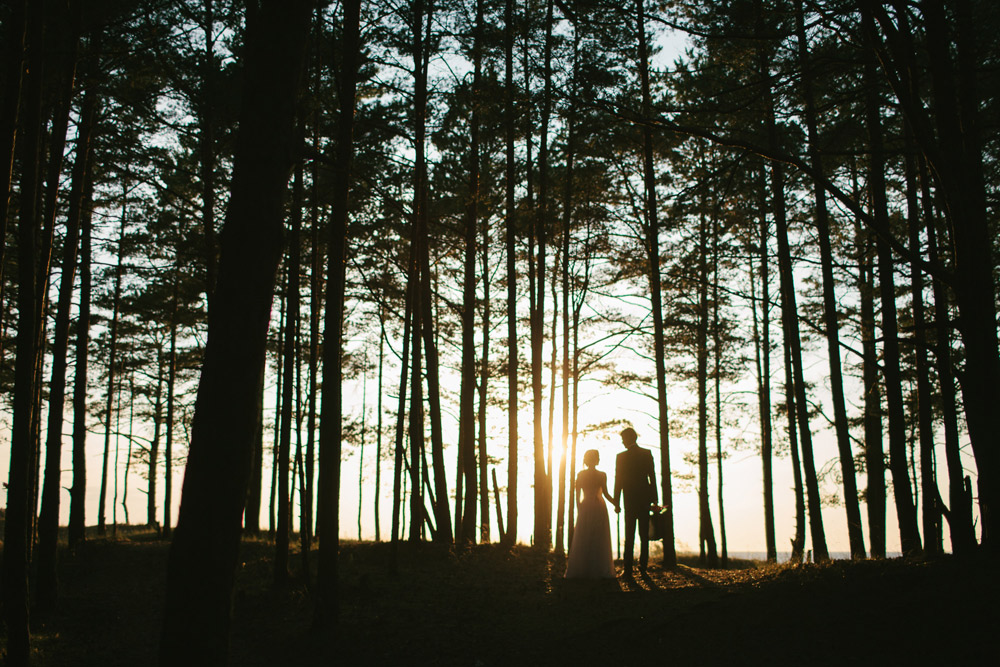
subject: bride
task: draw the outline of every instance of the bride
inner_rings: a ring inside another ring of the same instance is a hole
[[[609,516],[605,499],[614,504],[613,499],[608,491],[606,474],[596,469],[599,459],[599,451],[591,449],[585,452],[583,459],[586,469],[579,473],[576,483],[576,492],[578,513],[569,553],[565,578],[615,578],[615,573],[612,556]]]

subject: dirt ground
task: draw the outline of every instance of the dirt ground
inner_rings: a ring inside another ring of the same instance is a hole
[[[428,544],[400,545],[398,575],[389,574],[389,544],[345,542],[341,553],[341,616],[336,632],[322,634],[312,631],[312,597],[300,578],[281,588],[271,584],[273,546],[265,540],[247,540],[243,545],[234,600],[231,665],[462,665],[473,667],[516,665],[960,665],[991,664],[997,641],[999,586],[993,562],[986,558],[837,562],[795,566],[736,561],[727,570],[698,567],[696,558],[685,557],[673,571],[651,566],[647,579],[586,582],[563,580],[564,558],[521,546],[510,552],[492,544],[459,551]],[[60,606],[52,618],[32,620],[34,665],[155,665],[163,602],[168,544],[150,533],[138,532],[115,539],[92,539],[60,557]],[[298,554],[292,555],[293,573],[299,566]]]

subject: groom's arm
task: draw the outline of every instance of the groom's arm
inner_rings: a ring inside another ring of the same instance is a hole
[[[655,468],[652,453],[647,450],[648,454],[648,478],[651,490],[652,490],[652,505],[658,505],[658,494],[656,482]]]
[[[614,493],[614,503],[616,507],[620,506],[620,501],[622,489],[622,466],[616,458]]]

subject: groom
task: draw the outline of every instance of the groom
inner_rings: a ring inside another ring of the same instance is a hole
[[[620,432],[625,451],[618,454],[616,462],[614,500],[616,512],[620,512],[620,498],[624,491],[625,527],[625,549],[623,572],[628,579],[633,577],[633,566],[635,533],[637,526],[641,544],[640,551],[640,572],[645,575],[648,561],[649,525],[649,507],[657,502],[657,493],[653,458],[651,452],[637,445],[637,433],[630,427]]]

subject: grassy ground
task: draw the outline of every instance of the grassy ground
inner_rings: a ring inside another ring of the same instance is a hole
[[[674,571],[653,567],[648,580],[589,582],[563,580],[564,560],[521,546],[510,553],[490,544],[459,552],[430,545],[401,545],[398,576],[388,574],[389,545],[345,542],[341,558],[341,620],[337,631],[322,635],[311,631],[312,606],[307,588],[300,582],[277,588],[271,584],[273,546],[264,540],[247,540],[243,545],[233,612],[232,665],[385,665],[697,665],[992,664],[1000,583],[991,562],[983,559],[964,560],[835,562],[823,565],[779,566],[742,561],[725,570],[704,569],[687,557]],[[148,532],[122,532],[117,540],[93,539],[60,557],[60,608],[50,619],[32,619],[35,665],[154,665],[161,617],[168,545]]]

